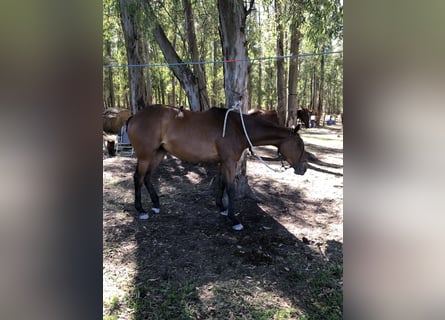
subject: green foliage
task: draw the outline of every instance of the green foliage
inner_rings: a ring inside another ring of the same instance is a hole
[[[252,58],[276,56],[276,34],[274,1],[281,1],[284,11],[280,18],[286,31],[291,24],[301,32],[300,53],[320,52],[326,50],[342,51],[343,23],[343,10],[340,0],[291,0],[257,0],[253,11],[248,15],[246,28],[248,55]],[[138,27],[147,45],[146,52],[146,61],[152,64],[160,64],[165,63],[164,57],[152,35],[153,18],[148,14],[148,5],[153,10],[156,19],[161,25],[180,58],[184,61],[190,61],[188,46],[185,33],[185,25],[182,1],[176,0],[162,1],[158,0],[150,1],[134,0],[134,9],[138,19]],[[206,81],[209,98],[215,105],[224,104],[224,82],[222,60],[222,51],[218,28],[219,20],[216,1],[203,0],[192,4],[200,61],[218,61],[214,64],[205,64]],[[127,65],[126,52],[120,21],[118,0],[103,0],[104,16],[103,21],[104,65]],[[275,59],[252,61],[250,72],[250,95],[252,108],[275,108],[277,104]],[[153,103],[166,103],[180,105],[188,105],[185,93],[169,68],[157,66],[143,67],[151,81]],[[324,107],[327,112],[337,113],[343,110],[343,101],[342,97],[343,87],[342,55],[325,56],[325,80],[323,86]],[[320,76],[320,56],[299,58],[299,76],[297,93],[300,106],[308,106],[319,89],[315,83],[311,88],[311,81],[319,82]],[[116,106],[128,107],[129,96],[128,67],[114,67],[112,71],[113,88],[116,99]],[[110,90],[108,82],[111,73],[104,67],[104,101],[109,96]],[[289,53],[290,33],[296,31],[290,30],[285,32],[285,55]],[[284,58],[285,70],[289,68],[289,60]],[[107,44],[111,44],[111,53],[107,52]]]

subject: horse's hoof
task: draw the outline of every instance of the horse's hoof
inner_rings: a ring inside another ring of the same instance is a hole
[[[220,215],[224,216],[228,216],[228,210],[223,210],[225,211],[221,211],[220,214]]]
[[[242,229],[244,228],[242,224],[238,224],[233,226],[232,225],[232,229],[238,231],[244,230]]]
[[[145,220],[149,218],[149,217],[148,213],[142,213],[139,215],[139,219],[141,220]]]
[[[158,214],[160,213],[160,208],[152,208],[151,211],[152,209],[153,213]]]

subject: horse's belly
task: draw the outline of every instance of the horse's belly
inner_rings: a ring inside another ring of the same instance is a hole
[[[189,143],[178,144],[172,143],[167,143],[163,144],[164,149],[175,156],[182,160],[194,163],[203,162],[218,162],[219,160],[218,151],[217,153],[216,147],[209,145],[195,144],[191,142]]]

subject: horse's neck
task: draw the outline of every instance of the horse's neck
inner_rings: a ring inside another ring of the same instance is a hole
[[[287,128],[267,124],[258,121],[254,123],[253,122],[249,125],[248,123],[247,128],[248,134],[251,141],[254,146],[273,145],[278,147],[282,140],[289,136],[290,132]]]

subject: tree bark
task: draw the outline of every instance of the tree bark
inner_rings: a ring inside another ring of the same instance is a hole
[[[285,80],[284,59],[276,59],[276,63],[277,73],[276,80],[277,102],[277,113],[279,124],[283,126],[286,124],[286,104],[285,95],[286,91],[285,84]],[[276,21],[277,43],[276,52],[277,56],[284,56],[284,32],[281,18],[282,16],[282,6],[280,0],[275,0]]]
[[[146,4],[145,9],[151,23],[154,37],[164,55],[165,60],[171,65],[169,67],[175,76],[179,81],[182,87],[185,91],[189,102],[190,108],[193,111],[207,110],[209,107],[208,96],[205,87],[200,89],[198,77],[193,72],[188,65],[184,64],[182,60],[178,55],[175,49],[167,37],[162,27],[158,21],[155,14],[152,9],[150,1],[146,0]]]
[[[321,117],[323,116],[323,96],[324,78],[324,74],[325,56],[323,55],[321,56],[320,67],[320,75],[319,92],[318,101],[317,112],[320,118]],[[324,127],[324,118],[320,120],[322,120],[322,124]]]
[[[249,94],[247,90],[248,84],[248,75],[250,64],[247,53],[247,43],[245,31],[246,29],[246,19],[249,12],[244,6],[244,1],[240,0],[218,0],[219,22],[219,28],[222,45],[223,55],[225,61],[224,66],[224,87],[226,98],[226,108],[232,108],[241,98],[241,104],[243,112],[247,112],[249,103]],[[251,6],[254,4],[252,0]]]
[[[224,88],[226,99],[226,108],[230,108],[234,106],[236,102],[240,101],[242,113],[247,113],[250,99],[248,89],[250,62],[248,59],[246,35],[245,33],[246,27],[246,19],[252,8],[255,0],[251,0],[248,9],[244,5],[244,1],[240,0],[218,0],[219,23],[219,30],[221,39],[223,55],[225,61],[224,66]],[[252,197],[253,193],[248,183],[246,173],[247,149],[242,155],[237,164],[235,184],[237,198]]]
[[[298,27],[297,21],[293,21],[290,27],[291,41],[290,55],[296,55],[295,59],[290,59],[289,71],[288,88],[288,114],[287,121],[286,125],[289,127],[296,126],[297,115],[298,105],[298,80],[299,72],[298,70],[299,60],[297,55],[299,54],[300,34]]]
[[[138,2],[131,0],[119,0],[121,23],[126,45],[127,59],[129,65],[139,65],[144,64],[143,55],[143,46],[141,34],[137,27],[137,22],[136,15],[138,7]],[[147,93],[144,75],[142,67],[135,67],[129,66],[128,69],[129,75],[130,97],[130,103],[132,114],[134,114],[147,105]]]
[[[113,73],[112,68],[108,68],[107,71],[107,83],[108,95],[105,100],[107,103],[109,108],[110,107],[116,107],[115,102],[114,86],[113,77]],[[106,52],[108,60],[111,61],[112,57],[111,50],[111,42],[107,41],[105,45],[106,47]]]
[[[146,104],[151,105],[153,101],[153,91],[151,81],[151,76],[150,69],[148,68],[144,68],[145,73],[146,87],[147,96],[146,99]],[[150,49],[150,45],[148,41],[147,40],[145,48],[144,49],[144,53],[145,61],[147,64],[150,62],[149,53]]]
[[[190,0],[182,0],[183,3],[185,20],[187,38],[188,42],[188,46],[191,58],[192,61],[196,62],[200,61],[195,28],[194,23],[194,17]],[[193,73],[197,78],[200,102],[200,111],[204,111],[210,109],[209,102],[206,87],[206,77],[205,73],[204,66],[200,64],[193,64]]]
[[[217,78],[218,68],[216,63],[214,63],[212,67],[213,78],[212,83],[212,100],[211,104],[213,107],[217,107],[217,101],[219,89],[218,86]],[[213,60],[217,62],[218,57],[217,53],[218,43],[217,45],[217,40],[213,40]]]
[[[201,111],[201,104],[199,90],[199,86],[196,77],[188,66],[184,64],[180,64],[183,62],[178,55],[168,39],[167,38],[161,26],[157,23],[153,31],[154,36],[157,42],[163,53],[166,60],[169,64],[177,64],[168,66],[173,72],[177,79],[180,81],[181,85],[186,92],[189,102],[191,111]]]

